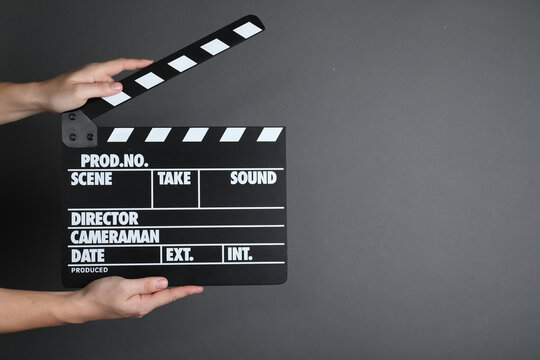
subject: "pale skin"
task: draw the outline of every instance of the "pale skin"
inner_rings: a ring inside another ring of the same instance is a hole
[[[124,318],[140,318],[158,307],[175,301],[184,297],[202,292],[203,288],[199,286],[168,287],[168,280],[163,277],[150,277],[139,279],[126,279],[114,276],[97,280],[78,291],[53,292],[0,289],[0,334],[25,330],[35,328],[87,322],[96,320]],[[0,125],[43,112],[59,113],[77,108],[85,104],[88,99],[95,97],[102,97],[114,95],[122,90],[122,83],[114,81],[113,76],[123,71],[140,69],[149,65],[154,61],[143,59],[121,59],[89,64],[46,81],[20,84],[0,82]]]

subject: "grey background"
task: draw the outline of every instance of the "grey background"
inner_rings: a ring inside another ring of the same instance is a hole
[[[289,281],[282,286],[208,287],[204,293],[162,308],[139,320],[120,320],[29,331],[0,337],[1,358],[162,359],[258,358],[265,359],[540,359],[540,120],[540,3],[536,1],[349,1],[2,1],[0,14],[0,80],[20,82],[42,80],[82,64],[123,56],[160,58],[250,12],[259,16],[267,26],[267,32],[98,119],[101,125],[286,125],[288,129],[288,187]],[[0,128],[0,199],[6,214],[0,219],[0,287],[46,290],[60,290],[60,117],[43,114]]]

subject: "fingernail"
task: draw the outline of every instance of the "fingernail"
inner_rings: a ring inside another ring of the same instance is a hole
[[[157,285],[158,289],[162,289],[166,288],[168,283],[167,280],[163,279],[161,279],[157,281]]]
[[[119,82],[113,82],[112,84],[111,82],[111,86],[110,84],[112,90],[117,91],[122,89],[122,84]]]
[[[202,287],[200,287],[194,290],[194,294],[198,294],[204,291],[204,288]]]

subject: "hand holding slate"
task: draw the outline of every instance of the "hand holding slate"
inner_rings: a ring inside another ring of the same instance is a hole
[[[140,69],[152,64],[154,60],[142,59],[129,59],[122,58],[100,63],[91,63],[47,81],[43,81],[43,92],[45,96],[42,101],[44,109],[51,112],[59,113],[83,106],[89,98],[93,98],[114,95],[118,93],[122,90],[122,83],[114,80],[112,76],[119,74],[123,71]]]
[[[69,292],[46,292],[19,290],[0,289],[0,333],[19,331],[35,328],[73,323],[80,323],[94,320],[133,317],[141,317],[158,307],[169,303],[186,296],[202,292],[204,288],[197,286],[186,286],[167,288],[167,279],[160,277],[152,277],[130,280],[119,277],[109,277],[94,281],[81,290]],[[152,60],[118,59],[106,62],[90,64],[47,81],[22,84],[0,83],[0,124],[18,120],[45,111],[60,112],[83,106],[89,98],[114,95],[122,90],[122,85],[111,78],[124,70],[134,70],[152,64]]]
[[[204,288],[196,286],[187,286],[167,288],[168,283],[166,279],[161,277],[153,277],[130,280],[119,277],[108,277],[94,281],[82,290],[67,292],[46,292],[4,289],[0,289],[0,334],[42,327],[81,323],[95,320],[125,318],[140,318],[150,312],[157,307],[170,303],[184,297],[202,292]]]
[[[181,298],[202,292],[204,288],[197,286],[187,286],[167,288],[168,282],[164,277],[151,277],[131,280],[113,276],[96,280],[81,290],[73,292],[71,298],[75,301],[71,302],[76,311],[73,315],[73,322],[83,322],[104,319],[129,318],[135,317],[139,318],[147,314],[157,307],[171,303]]]
[[[46,111],[55,113],[59,113],[83,106],[89,98],[112,96],[122,91],[122,84],[111,77],[123,71],[140,69],[152,64],[154,60],[142,59],[127,59],[121,58],[101,63],[92,63],[60,75],[52,79],[41,82],[35,82],[22,84],[6,83],[0,83],[0,124],[14,121]]]

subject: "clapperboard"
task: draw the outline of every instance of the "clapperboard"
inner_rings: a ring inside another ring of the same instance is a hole
[[[287,278],[286,223],[286,136],[284,127],[151,127],[119,128],[97,127],[93,119],[137,96],[263,31],[265,27],[256,16],[247,16],[123,79],[123,91],[111,97],[91,99],[82,108],[62,114],[64,191],[63,208],[63,284],[68,287],[81,287],[98,278],[115,275],[130,278],[149,276],[167,276],[171,285],[195,284],[210,285],[280,284]]]

